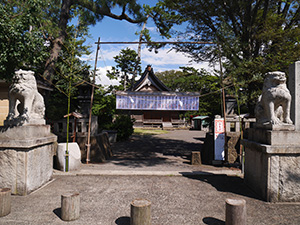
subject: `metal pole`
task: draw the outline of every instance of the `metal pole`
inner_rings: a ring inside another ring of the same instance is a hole
[[[99,46],[100,44],[100,37],[98,38],[97,47],[96,56],[95,60],[95,64],[93,74],[93,81],[91,97],[90,107],[89,116],[88,136],[87,141],[87,145],[86,143],[87,149],[87,154],[86,163],[88,164],[90,160],[90,143],[91,125],[92,109],[94,94],[94,90],[95,78],[96,70],[97,66],[98,52],[100,48]]]
[[[223,107],[224,123],[224,135],[225,141],[224,145],[225,157],[225,162],[227,161],[228,155],[227,137],[226,126],[226,118],[225,101],[225,92],[223,80],[222,64],[221,57],[221,48],[219,44],[219,52],[220,56],[219,57],[220,71],[220,75],[222,91],[222,99]]]
[[[104,44],[216,44],[212,42],[206,42],[196,41],[192,42],[194,41],[179,42],[181,41],[163,41],[157,42],[153,41],[149,42],[146,41],[142,42],[138,41],[135,41],[131,42],[100,42],[102,43],[98,42],[95,42],[95,44],[99,44],[97,43]]]

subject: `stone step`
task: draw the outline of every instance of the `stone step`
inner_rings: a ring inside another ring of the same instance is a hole
[[[163,128],[172,128],[173,126],[171,122],[163,122]]]

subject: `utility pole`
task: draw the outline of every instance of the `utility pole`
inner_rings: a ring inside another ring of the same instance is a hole
[[[147,18],[143,25],[139,38],[138,51],[137,49],[138,57],[137,62],[135,68],[135,72],[134,70],[133,76],[131,82],[131,87],[133,86],[135,79],[135,78],[137,75],[138,62],[141,60],[141,48],[142,42],[143,32],[145,29],[149,15],[147,15]]]
[[[221,53],[221,48],[219,44],[219,56],[220,72],[220,76],[222,91],[222,103],[223,107],[224,123],[224,144],[225,158],[225,162],[227,161],[228,155],[227,137],[226,126],[226,117],[225,100],[225,92],[223,80],[222,62],[221,58],[222,54]]]
[[[92,87],[91,98],[89,116],[88,136],[87,141],[87,145],[86,143],[87,149],[87,154],[86,163],[88,164],[90,161],[90,149],[91,145],[90,145],[91,127],[92,109],[94,95],[95,79],[96,70],[97,66],[98,54],[100,47],[100,37],[98,38],[97,47],[96,56],[95,60],[95,64],[93,74],[93,79],[92,83],[93,83]]]

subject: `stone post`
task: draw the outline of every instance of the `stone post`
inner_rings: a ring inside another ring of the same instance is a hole
[[[0,188],[0,217],[2,217],[8,215],[11,211],[11,189],[7,188]]]
[[[135,199],[131,204],[131,214],[130,225],[150,225],[151,223],[151,203],[149,200],[143,199]]]
[[[288,87],[290,91],[291,97],[292,95],[291,112],[291,118],[294,123],[296,132],[297,131],[300,131],[300,113],[297,112],[300,112],[300,61],[296,61],[294,64],[290,65],[289,70],[289,78]]]
[[[73,194],[69,194],[61,195],[61,216],[62,220],[67,221],[71,221],[76,220],[79,218],[80,214],[80,197],[79,193],[71,193]]]
[[[191,158],[191,165],[200,165],[202,164],[201,159],[201,152],[199,151],[192,151]]]
[[[246,201],[243,199],[226,199],[226,225],[246,225]]]

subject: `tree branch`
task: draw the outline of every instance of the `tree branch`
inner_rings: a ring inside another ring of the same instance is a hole
[[[286,30],[287,30],[291,28],[300,18],[300,6],[298,6],[298,8],[293,17],[289,23],[290,24],[286,24],[288,25],[283,29]]]
[[[114,19],[121,20],[125,20],[131,23],[140,23],[145,21],[146,19],[146,17],[144,17],[140,19],[134,19],[130,17],[125,13],[126,9],[126,5],[123,6],[123,9],[121,14],[119,15],[112,13],[109,7],[102,7],[99,5],[94,3],[94,1],[80,0],[76,0],[78,1],[73,1],[75,5],[76,4],[79,5],[95,13],[95,14],[99,14],[105,16],[107,16]]]

